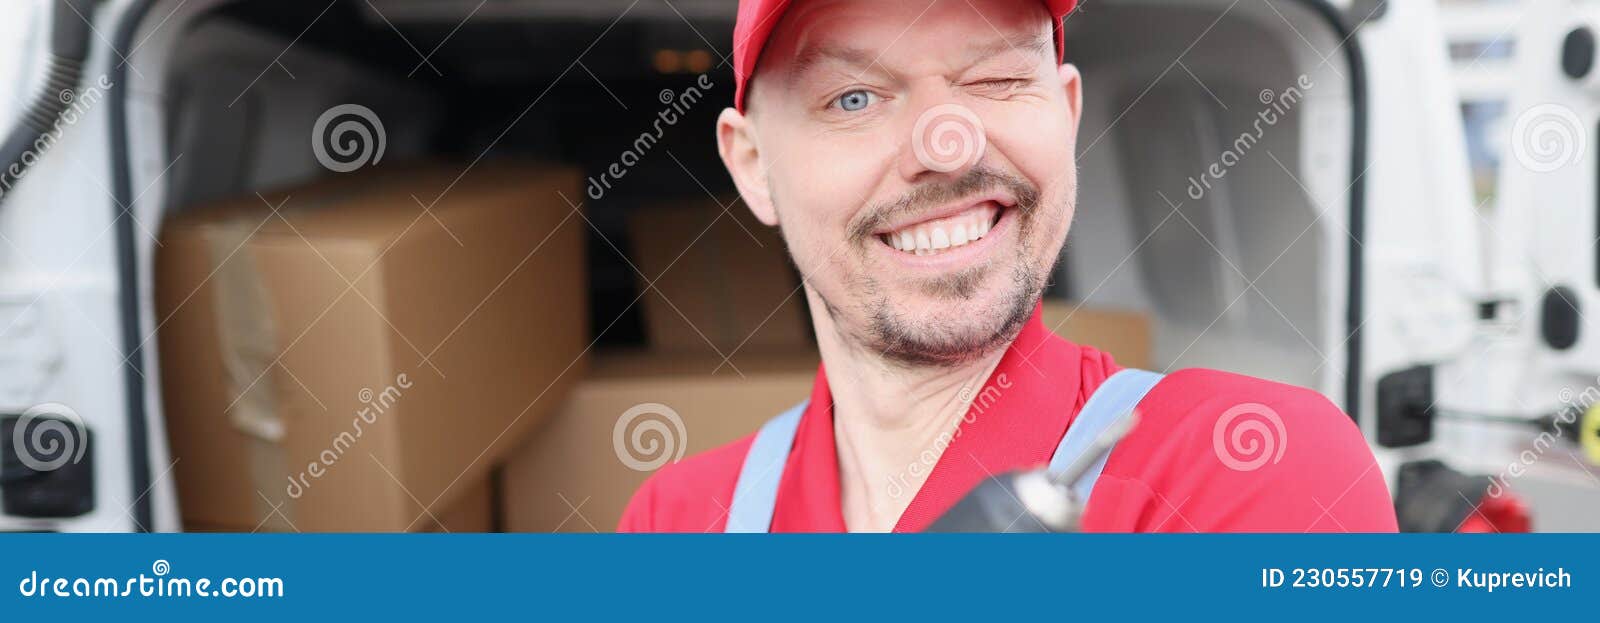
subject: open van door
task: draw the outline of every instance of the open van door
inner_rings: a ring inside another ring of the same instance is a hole
[[[1369,143],[1364,204],[1349,232],[1360,239],[1352,244],[1351,291],[1362,300],[1351,305],[1351,366],[1346,381],[1361,401],[1350,406],[1377,448],[1380,461],[1391,480],[1391,490],[1400,495],[1402,465],[1427,456],[1427,449],[1416,449],[1409,415],[1428,410],[1460,389],[1462,377],[1454,370],[1476,342],[1478,302],[1486,296],[1485,257],[1480,236],[1480,222],[1474,203],[1458,96],[1450,74],[1447,50],[1434,2],[1354,2],[1349,12],[1367,61],[1369,119],[1364,136]]]
[[[112,78],[119,57],[97,33],[113,33],[117,15],[132,3],[95,0],[26,0],[7,3],[5,20],[0,20],[0,91],[13,95],[0,101],[0,138],[5,144],[0,171],[0,275],[0,531],[142,531],[174,528],[171,486],[161,475],[166,447],[160,423],[132,417],[145,414],[128,406],[145,398],[140,386],[126,381],[154,373],[128,352],[140,340],[125,331],[118,301],[120,272],[118,227],[127,227],[149,240],[145,223],[134,224],[115,196],[109,118],[125,86]]]
[[[1405,391],[1414,385],[1425,389],[1471,346],[1484,287],[1484,265],[1456,96],[1433,3],[1288,0],[1261,2],[1123,0],[1097,3],[1067,19],[1068,60],[1079,65],[1085,79],[1085,118],[1080,140],[1080,205],[1059,280],[1070,298],[1148,311],[1155,320],[1156,364],[1167,369],[1189,366],[1220,368],[1317,389],[1354,417],[1377,446],[1380,416],[1400,397],[1426,408],[1436,398]],[[1392,482],[1413,451],[1380,449],[1379,457]]]
[[[1547,396],[1529,406],[1548,409],[1558,402],[1559,388],[1579,393],[1595,384],[1600,368],[1600,221],[1597,217],[1597,185],[1596,129],[1600,121],[1600,63],[1596,55],[1596,38],[1600,28],[1600,6],[1561,0],[1543,0],[1531,3],[1518,32],[1518,82],[1512,96],[1505,124],[1505,161],[1499,181],[1497,285],[1516,298],[1527,323],[1526,337],[1531,350],[1528,390]]]
[[[1492,360],[1480,365],[1495,372],[1485,383],[1494,389],[1481,396],[1480,406],[1533,423],[1508,441],[1479,434],[1472,442],[1499,463],[1491,466],[1508,487],[1548,501],[1561,511],[1541,514],[1541,529],[1593,530],[1592,518],[1600,515],[1600,394],[1600,207],[1597,128],[1600,124],[1600,60],[1595,42],[1600,31],[1600,5],[1566,0],[1527,1],[1516,30],[1517,78],[1500,133],[1504,141],[1495,218],[1490,236],[1494,246],[1494,288],[1504,300],[1505,339]]]

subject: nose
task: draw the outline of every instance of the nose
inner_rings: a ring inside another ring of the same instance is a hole
[[[950,96],[947,88],[937,93],[920,94],[909,109],[916,114],[908,126],[908,135],[899,155],[899,172],[908,183],[920,182],[922,177],[937,176],[960,177],[982,160],[988,147],[985,128],[979,116],[971,109],[963,105]]]

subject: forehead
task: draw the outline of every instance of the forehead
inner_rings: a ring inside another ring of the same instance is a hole
[[[790,73],[810,68],[822,60],[837,60],[856,65],[880,64],[894,66],[923,60],[938,61],[961,55],[972,56],[995,46],[1018,47],[1028,51],[1043,44],[1045,51],[1053,52],[1049,13],[1041,0],[795,0],[775,29],[763,53],[760,70]]]

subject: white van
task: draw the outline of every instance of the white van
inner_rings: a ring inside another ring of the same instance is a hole
[[[1560,167],[1507,165],[1496,219],[1483,218],[1472,198],[1460,115],[1432,2],[1373,0],[1091,0],[1066,20],[1067,58],[1084,72],[1086,111],[1079,144],[1080,207],[1052,295],[1145,311],[1154,318],[1157,366],[1221,368],[1318,389],[1357,420],[1374,444],[1393,491],[1404,493],[1404,465],[1432,458],[1476,474],[1480,493],[1491,475],[1529,499],[1537,529],[1600,529],[1600,484],[1573,443],[1553,446],[1513,477],[1503,475],[1538,431],[1538,418],[1593,392],[1600,366],[1599,318],[1594,127],[1600,115],[1600,70],[1568,71],[1595,65],[1593,45],[1564,53],[1544,35],[1600,25],[1600,11],[1562,0],[1537,3],[1519,32],[1525,80],[1511,114],[1549,103],[1578,118],[1578,153]],[[690,83],[703,70],[658,61],[662,50],[700,50],[720,100],[689,112],[627,181],[588,208],[600,228],[611,227],[644,196],[727,191],[731,187],[712,149],[714,109],[730,99],[732,3],[719,0],[32,0],[0,47],[0,89],[63,102],[59,136],[5,184],[0,213],[0,407],[8,437],[23,414],[66,428],[69,459],[51,470],[8,469],[0,487],[0,530],[165,531],[180,529],[163,427],[151,264],[162,217],[189,204],[325,175],[311,138],[319,116],[336,106],[358,103],[375,111],[386,131],[386,160],[435,155],[524,154],[601,167],[656,108],[656,93]],[[42,78],[54,26],[80,11],[90,23],[82,71],[65,84]],[[1451,530],[1480,498],[1451,489],[1434,524],[1413,528]],[[20,98],[0,98],[2,128],[26,118]]]

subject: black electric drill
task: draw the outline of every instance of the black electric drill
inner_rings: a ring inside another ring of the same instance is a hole
[[[978,485],[928,528],[927,532],[1078,532],[1086,500],[1080,500],[1073,490],[1073,485],[1104,456],[1137,424],[1137,414],[1131,411],[1100,433],[1088,449],[1061,472],[1053,474],[1046,468],[1014,471],[987,479]]]

